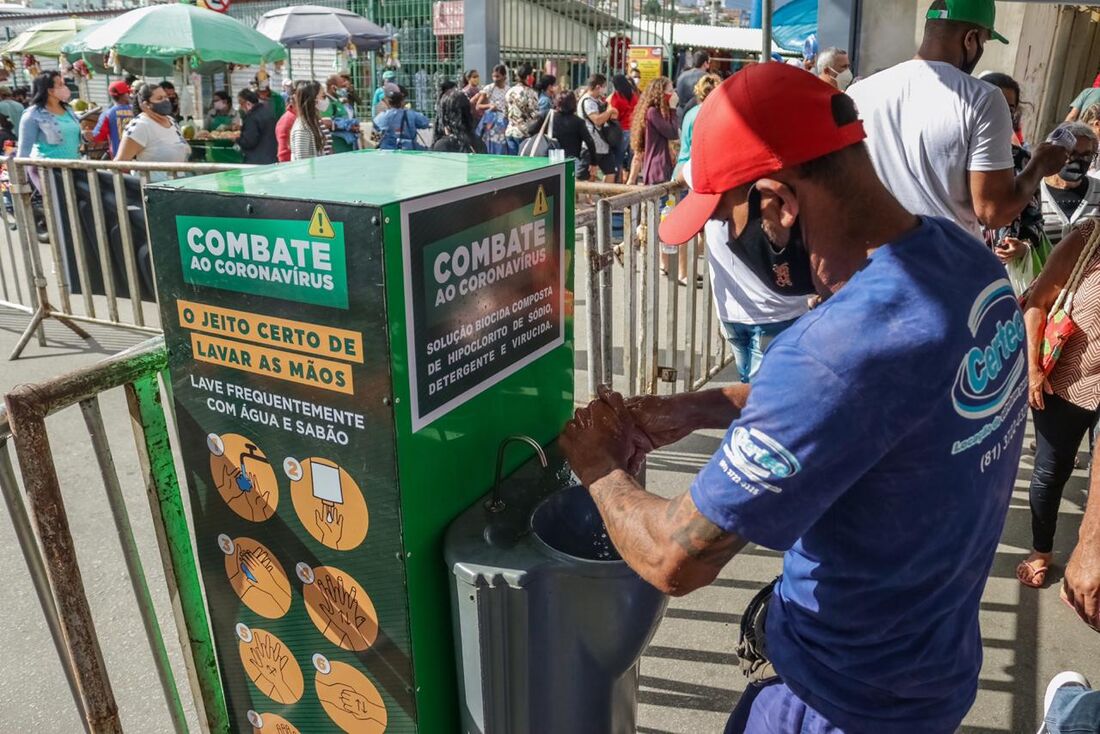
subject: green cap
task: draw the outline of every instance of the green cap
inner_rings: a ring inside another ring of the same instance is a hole
[[[1008,44],[1009,40],[996,31],[994,27],[996,12],[994,0],[946,0],[947,9],[930,9],[926,15],[927,19],[940,20],[949,20],[973,24],[986,29],[990,32],[992,39]]]

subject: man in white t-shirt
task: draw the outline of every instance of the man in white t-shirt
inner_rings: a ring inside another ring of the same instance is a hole
[[[982,225],[992,228],[1008,225],[1029,204],[1043,177],[1057,173],[1067,161],[1065,149],[1045,143],[1036,146],[1030,164],[1017,176],[1014,171],[1011,145],[1013,130],[1011,115],[1002,91],[970,75],[983,54],[984,44],[991,39],[1008,42],[994,30],[995,0],[936,0],[928,11],[923,42],[916,57],[852,85],[847,92],[855,101],[867,133],[867,142],[877,174],[906,209],[917,214],[947,217],[980,238]]]
[[[741,383],[750,383],[760,367],[764,354],[772,340],[808,311],[809,296],[815,292],[799,225],[784,227],[781,222],[781,213],[774,200],[764,201],[758,192],[752,192],[743,205],[733,207],[731,216],[709,220],[703,230],[716,311],[732,348]],[[690,189],[692,181],[690,160],[683,169],[684,178]]]

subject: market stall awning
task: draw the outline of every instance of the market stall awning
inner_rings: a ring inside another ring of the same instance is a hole
[[[81,31],[97,24],[99,21],[80,18],[64,18],[35,25],[19,33],[16,37],[0,48],[0,53],[10,54],[35,55],[47,57],[60,55],[62,46],[73,38]]]
[[[192,69],[201,72],[211,71],[226,64],[253,65],[284,60],[288,56],[285,48],[232,17],[191,5],[179,3],[149,6],[133,10],[105,21],[81,32],[61,49],[71,61],[82,59],[102,69],[117,64],[128,71],[140,74],[170,73],[176,62],[188,58]]]
[[[382,28],[350,10],[312,5],[298,5],[273,10],[264,14],[257,23],[256,31],[289,48],[326,48],[343,49],[350,44],[361,50],[376,50],[392,36]]]

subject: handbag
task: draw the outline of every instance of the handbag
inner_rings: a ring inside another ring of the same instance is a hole
[[[1081,253],[1068,281],[1059,294],[1046,318],[1040,349],[1040,367],[1045,377],[1050,375],[1062,353],[1064,346],[1072,335],[1077,332],[1078,327],[1072,318],[1073,298],[1084,276],[1085,271],[1100,245],[1100,222],[1094,220],[1091,234]]]
[[[616,120],[610,120],[602,126],[601,133],[604,139],[608,144],[611,149],[617,149],[621,144],[623,140],[623,130],[620,123]]]
[[[552,135],[552,121],[554,114],[554,110],[549,110],[537,134],[523,141],[519,151],[520,157],[548,157],[550,150],[560,149],[561,145]]]

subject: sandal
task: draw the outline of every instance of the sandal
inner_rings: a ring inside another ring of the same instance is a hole
[[[1030,588],[1040,589],[1044,586],[1047,573],[1050,567],[1049,565],[1037,569],[1033,561],[1024,560],[1018,564],[1016,571],[1017,578],[1021,584]]]

